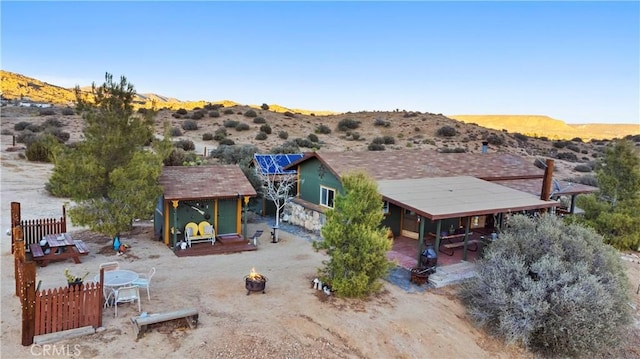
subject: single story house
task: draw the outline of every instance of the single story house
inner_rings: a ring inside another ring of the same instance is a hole
[[[159,199],[156,207],[154,224],[157,237],[173,248],[178,242],[183,240],[186,225],[191,222],[198,223],[205,221],[213,225],[216,235],[237,234],[247,235],[246,230],[246,219],[242,215],[246,212],[249,199],[257,195],[255,190],[238,165],[217,165],[215,166],[165,166],[159,178],[159,184],[163,189],[163,193]]]

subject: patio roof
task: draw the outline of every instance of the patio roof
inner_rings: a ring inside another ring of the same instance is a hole
[[[494,183],[469,176],[426,178],[418,179],[384,180],[377,182],[379,191],[385,200],[411,210],[424,217],[434,220],[470,216],[556,207],[561,204],[555,201],[544,201],[533,195]]]
[[[551,197],[560,196],[590,193],[598,191],[598,188],[586,185],[560,180],[553,180]],[[492,182],[518,190],[539,196],[541,195],[542,183],[543,179],[517,179],[515,180],[504,180],[492,181]]]
[[[168,200],[182,200],[212,198],[231,198],[239,196],[237,195],[255,197],[257,193],[238,165],[218,165],[216,166],[167,166],[163,167],[162,172],[159,178],[159,184],[163,187],[164,193],[164,198]]]

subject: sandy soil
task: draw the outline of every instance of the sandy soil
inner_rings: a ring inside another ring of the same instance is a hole
[[[139,226],[122,238],[132,248],[123,256],[116,256],[109,246],[109,239],[72,226],[68,230],[88,244],[92,254],[83,258],[83,263],[55,262],[44,268],[38,268],[37,279],[42,281],[42,288],[54,288],[67,285],[62,271],[67,267],[75,273],[90,272],[89,279],[97,274],[99,263],[116,260],[124,268],[144,273],[154,266],[158,271],[152,281],[151,300],[143,299],[142,310],[151,313],[187,307],[198,308],[201,322],[194,331],[179,325],[166,325],[153,328],[140,340],[135,340],[129,318],[137,314],[137,307],[123,305],[116,319],[112,307],[104,311],[104,328],[94,335],[58,342],[70,350],[52,357],[101,358],[137,357],[152,358],[408,358],[531,358],[531,354],[517,347],[508,346],[477,329],[470,323],[461,304],[455,297],[455,287],[410,293],[386,281],[383,292],[367,301],[349,300],[327,297],[312,289],[311,282],[325,255],[313,251],[309,241],[281,231],[281,243],[271,244],[264,235],[257,251],[230,255],[178,258],[163,244],[152,239],[150,227]],[[11,136],[2,136],[1,165],[1,212],[0,227],[3,232],[10,227],[10,201],[21,202],[23,219],[59,217],[65,200],[49,197],[43,188],[52,167],[48,164],[33,164],[19,158],[18,153],[6,151]],[[3,235],[1,243],[1,333],[0,358],[24,358],[43,355],[41,346],[24,347],[20,345],[20,303],[14,292],[13,261],[10,251],[10,237]],[[265,294],[246,295],[243,278],[253,268],[269,278]],[[634,293],[640,279],[640,258],[636,256],[627,261]],[[249,233],[268,225],[257,221],[249,224]],[[635,308],[640,308],[640,297],[635,295]]]

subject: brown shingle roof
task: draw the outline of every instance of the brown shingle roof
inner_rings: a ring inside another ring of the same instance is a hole
[[[164,166],[158,182],[164,188],[164,196],[166,200],[179,199],[198,199],[228,197],[226,198],[236,197],[237,195],[255,197],[256,192],[238,165],[218,165],[216,166]]]

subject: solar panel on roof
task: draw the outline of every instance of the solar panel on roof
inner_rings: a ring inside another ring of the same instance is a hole
[[[260,169],[263,174],[277,174],[294,173],[297,171],[293,170],[283,171],[282,168],[299,159],[303,157],[303,154],[254,154],[254,159],[256,163],[260,166]]]

